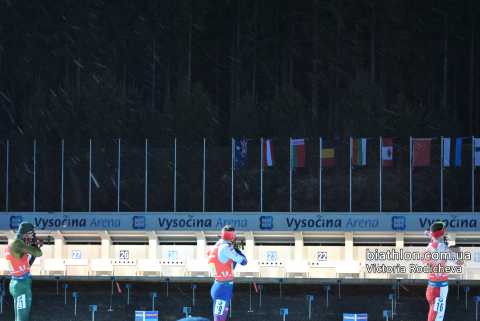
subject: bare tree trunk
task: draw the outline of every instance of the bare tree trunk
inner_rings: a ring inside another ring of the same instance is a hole
[[[191,56],[192,50],[192,30],[191,15],[190,17],[189,36],[188,51],[188,55],[187,53],[188,59],[188,65],[187,76],[188,86],[190,90],[191,82],[191,64],[192,54]]]
[[[318,113],[318,80],[317,76],[318,66],[318,54],[319,56],[318,49],[318,0],[315,0],[314,5],[314,10],[313,33],[313,48],[312,71],[312,121],[317,117]]]
[[[339,110],[339,95],[340,87],[339,89],[340,79],[340,51],[340,11],[341,13],[340,7],[341,3],[340,0],[337,0],[337,21],[336,44],[336,59],[335,82],[335,99],[334,106],[335,104],[334,111],[334,122],[335,126],[334,131],[335,135],[337,135],[339,130],[339,116],[338,118]]]
[[[444,17],[444,64],[443,68],[444,73],[443,82],[443,107],[446,111],[447,107],[447,82],[448,62],[447,52],[448,38],[447,34],[448,30],[448,21],[447,4],[447,0],[445,0]]]
[[[474,41],[475,19],[475,15],[473,12],[472,17],[472,26],[471,37],[470,68],[470,75],[469,106],[469,136],[473,136],[473,101],[474,73]]]
[[[156,68],[156,34],[154,30],[153,39],[153,49],[152,68],[152,109],[156,108],[155,107],[155,78]]]
[[[371,42],[371,77],[373,83],[375,80],[375,0],[373,0],[372,3],[372,23]]]
[[[255,1],[254,16],[254,36],[253,34],[254,39],[253,60],[252,81],[252,103],[255,104],[256,102],[256,74],[257,54],[257,30],[258,24],[257,26],[258,10],[257,1]]]

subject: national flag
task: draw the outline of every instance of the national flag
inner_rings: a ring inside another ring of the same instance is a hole
[[[382,138],[382,166],[392,166],[393,164],[393,138]]]
[[[444,166],[446,167],[450,166],[450,160],[451,152],[454,152],[454,158],[455,162],[454,166],[461,166],[461,158],[462,142],[462,138],[457,138],[452,142],[454,142],[452,147],[451,141],[452,141],[450,138],[444,138],[443,140],[444,148],[443,152],[444,152],[443,156],[444,160]]]
[[[431,143],[431,139],[413,139],[413,166],[430,166],[430,155]]]
[[[247,165],[247,142],[244,138],[243,140],[235,140],[235,167],[242,167]]]
[[[358,166],[366,165],[366,145],[367,139],[365,138],[361,138],[363,139],[353,139],[352,156],[352,164],[355,165],[360,165]]]
[[[292,151],[292,167],[305,167],[305,144],[304,139],[296,139],[291,141],[292,147],[291,145]]]
[[[474,138],[475,155],[475,166],[480,166],[480,138],[476,138],[475,140]]]
[[[334,140],[332,139],[330,140],[322,140],[322,153],[321,166],[335,166],[334,149]]]
[[[273,140],[264,140],[263,143],[263,166],[274,166],[274,162],[273,145]]]

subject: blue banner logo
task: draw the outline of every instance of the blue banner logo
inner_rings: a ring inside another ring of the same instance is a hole
[[[273,217],[271,216],[261,216],[260,219],[260,229],[265,230],[272,230],[273,228]]]
[[[145,216],[133,216],[133,223],[132,225],[133,229],[142,229],[142,230],[146,228],[146,220]]]
[[[392,229],[395,230],[405,230],[406,228],[406,217],[404,216],[392,216]]]
[[[14,230],[18,230],[19,226],[22,222],[23,220],[22,216],[10,216],[10,229]]]

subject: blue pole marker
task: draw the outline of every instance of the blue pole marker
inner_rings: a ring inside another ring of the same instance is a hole
[[[391,313],[392,319],[393,321],[394,309],[394,302],[396,295],[394,294],[390,294],[389,297],[390,300],[392,300],[392,304]]]
[[[393,284],[392,289],[394,289],[394,293],[397,293],[397,287],[398,286],[394,285]],[[396,310],[396,296],[394,299],[394,313]]]
[[[468,291],[471,289],[469,287],[465,287],[464,290],[466,294],[466,310],[468,310],[467,306],[468,304],[467,303]]]
[[[391,311],[387,310],[384,310],[383,312],[383,316],[386,317],[386,321],[388,321],[388,317],[391,316],[392,316]]]
[[[263,285],[258,285],[257,287],[260,292],[260,298],[259,307],[261,307],[261,294],[263,287]]]
[[[97,311],[97,305],[90,305],[89,307],[89,311],[92,311],[92,321],[94,321],[94,312]]]
[[[152,310],[154,310],[154,306],[155,298],[157,297],[157,293],[153,292],[151,292],[150,295],[151,298],[152,296]]]
[[[354,314],[344,313],[343,316],[343,321],[367,321],[368,319],[368,315],[364,313],[365,314]]]
[[[58,287],[58,283],[59,277],[57,276],[55,276],[55,278],[57,285],[57,295],[59,295]]]
[[[457,300],[459,300],[459,286],[461,283],[461,281],[456,281],[457,287]]]
[[[67,304],[67,300],[66,293],[67,290],[66,289],[68,288],[68,284],[63,284],[62,286],[65,290],[65,306]]]
[[[339,285],[339,300],[340,298],[340,285],[342,282],[343,281],[339,279],[338,281],[337,279],[337,281]]]
[[[169,289],[168,284],[169,286],[168,281],[169,283],[169,278],[165,278],[165,280],[167,284],[167,297],[169,297]]]
[[[313,301],[313,295],[307,295],[307,299],[309,303],[309,321],[311,318],[311,301]]]
[[[0,305],[1,307],[0,314],[3,314],[3,298],[5,295],[5,291],[1,291]]]
[[[324,288],[327,292],[326,299],[326,307],[328,307],[328,291],[330,290],[330,286],[324,286]]]
[[[109,312],[113,311],[112,307],[113,293],[113,284],[115,279],[116,278],[112,276],[111,279],[111,294],[110,303],[110,307],[108,311],[111,311]]]
[[[138,321],[142,320],[143,321],[158,321],[158,311],[135,311],[135,320]]]
[[[193,306],[195,306],[195,293],[196,285],[191,285],[191,287],[193,291]]]
[[[191,307],[183,307],[183,313],[184,313],[186,314],[186,318],[188,318],[188,314],[191,313]]]
[[[283,320],[285,320],[285,315],[288,315],[288,309],[282,309],[284,308],[280,309],[280,315],[283,315]]]
[[[480,300],[480,296],[475,296],[476,308],[476,320],[478,321],[478,303]]]
[[[280,291],[280,299],[282,299],[282,285],[281,287],[283,280],[281,279],[279,279]]]
[[[79,295],[79,293],[77,292],[73,292],[73,296],[75,299],[75,305],[74,316],[76,316],[76,311],[77,299]]]
[[[398,293],[397,298],[399,298],[400,288],[400,281],[401,281],[400,279],[396,279],[397,285],[397,289]],[[393,320],[393,315],[392,318]]]
[[[126,284],[127,292],[127,307],[129,304],[129,293],[131,286],[130,284]]]

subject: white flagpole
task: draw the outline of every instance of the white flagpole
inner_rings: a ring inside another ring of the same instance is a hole
[[[10,212],[9,211],[8,205],[9,193],[9,140],[7,140],[7,160],[6,177],[6,213]]]
[[[412,143],[413,141],[411,135],[410,137],[410,212],[412,212],[412,166],[413,152]]]
[[[383,157],[383,150],[382,143],[382,139],[381,135],[379,139],[380,145],[380,155],[379,174],[379,187],[380,185],[379,196],[380,202],[379,211],[382,212],[382,175]]]
[[[293,151],[292,144],[292,139],[290,136],[290,212],[292,212],[292,170],[293,162],[292,155]]]
[[[260,212],[263,212],[263,162],[264,156],[263,151],[263,147],[264,141],[262,136],[261,141],[261,176],[261,197]]]
[[[174,212],[176,212],[176,181],[177,163],[177,140],[175,137],[175,145],[174,150],[175,148],[174,157]]]
[[[145,142],[145,212],[147,212],[147,208],[148,204],[147,203],[148,187],[147,183],[148,177],[148,139],[146,139]]]
[[[120,164],[121,158],[120,159],[121,151],[121,139],[119,139],[118,144],[118,176],[117,180],[118,180],[117,186],[118,184],[117,193],[117,212],[119,212],[120,208],[120,178],[121,162]]]
[[[320,146],[319,155],[319,196],[319,212],[322,212],[322,139],[320,136],[319,141],[319,148]]]
[[[232,182],[231,183],[231,212],[233,212],[234,206],[233,208],[234,200],[234,176],[235,158],[235,140],[236,139],[232,138],[232,161],[231,178]]]
[[[444,139],[442,135],[441,137],[441,167],[440,165],[441,171],[441,213],[443,213],[443,199],[444,195],[443,190],[443,180],[444,162],[444,151],[445,153],[444,146]]]
[[[203,212],[205,212],[205,180],[206,174],[205,170],[206,162],[206,138],[204,138],[204,145],[203,162]]]
[[[36,140],[34,140],[34,175],[33,193],[33,212],[35,212],[36,192]]]
[[[90,139],[90,143],[89,158],[89,212],[91,212],[91,187],[92,173],[92,169],[91,165],[92,161],[92,139]]]
[[[352,212],[352,155],[353,151],[352,150],[352,137],[350,137],[350,164],[349,168],[350,172],[350,198],[349,202],[350,206],[350,212]]]
[[[63,212],[64,200],[64,139],[62,139],[62,174],[61,191],[61,212]]]

